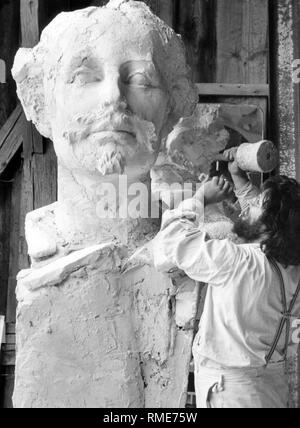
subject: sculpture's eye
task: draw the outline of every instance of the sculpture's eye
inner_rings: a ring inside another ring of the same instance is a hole
[[[87,68],[83,68],[85,69],[79,69],[74,72],[70,83],[75,84],[79,86],[86,85],[86,84],[98,82],[102,80],[101,76],[100,76],[94,72],[94,71]]]
[[[151,82],[151,80],[146,74],[142,73],[134,73],[129,76],[127,80],[127,84],[134,86],[147,87],[151,87],[153,86],[153,82]]]

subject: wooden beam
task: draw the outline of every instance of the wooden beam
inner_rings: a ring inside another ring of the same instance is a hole
[[[6,343],[6,339],[5,324],[5,316],[0,316],[0,351],[1,349],[1,345],[5,343]]]
[[[231,97],[235,96],[242,97],[269,97],[269,84],[236,84],[218,83],[208,84],[198,83],[197,85],[198,91],[200,96],[222,96]]]
[[[22,47],[30,48],[34,46],[38,43],[39,39],[39,0],[20,0],[21,25],[21,33]]]
[[[296,7],[299,0],[273,0],[270,2],[271,12],[271,20],[270,25],[272,42],[271,49],[271,67],[272,73],[270,74],[272,91],[271,96],[273,132],[272,139],[278,143],[280,155],[280,167],[279,172],[284,175],[295,178],[300,179],[299,145],[300,135],[298,114],[299,114],[299,84],[293,81],[293,70],[292,65],[294,60],[299,58],[300,52],[298,44],[299,12]]]
[[[15,322],[16,318],[16,278],[19,271],[19,247],[22,243],[20,233],[21,228],[20,219],[20,210],[22,195],[22,182],[23,178],[22,174],[22,170],[19,169],[15,174],[11,189],[11,203],[10,226],[10,242],[9,249],[10,253],[9,262],[9,268],[7,292],[6,317],[7,322]]]
[[[14,323],[6,323],[6,333],[9,334],[15,334],[16,330],[16,324]]]
[[[6,122],[2,127],[0,130],[0,147],[2,147],[2,146],[18,120],[22,113],[22,106],[18,105]]]
[[[159,9],[158,14],[160,18],[170,26],[173,27],[174,25],[174,1],[172,0],[160,0],[159,3]]]
[[[3,349],[1,357],[1,364],[3,367],[10,366],[15,366],[15,348],[13,351],[10,347],[8,348],[9,345],[3,345]],[[9,394],[6,395],[9,396]]]
[[[11,322],[7,322],[6,325],[6,334],[16,334],[16,324]]]
[[[188,63],[191,68],[192,76],[193,81],[197,82],[210,83],[216,81],[215,51],[216,45],[215,17],[216,13],[216,4],[217,0],[177,0],[174,2],[174,12],[175,18],[174,27],[176,32],[180,33],[183,39],[186,49]]]
[[[217,5],[217,82],[236,83],[244,83],[259,84],[267,82],[268,74],[268,0],[218,0]]]
[[[1,82],[5,76],[5,82],[0,83],[0,129],[2,127],[17,104],[17,97],[15,87],[15,83],[10,72],[16,52],[19,46],[19,17],[20,11],[19,6],[19,2],[14,0],[2,0],[0,8],[0,56],[2,63],[5,63],[6,72],[4,76],[1,76]]]
[[[10,247],[10,232],[11,198],[11,183],[0,183],[0,234],[1,238],[0,263],[0,314],[2,315],[6,314],[7,297],[7,293],[9,270],[9,259],[10,253],[8,250]]]
[[[20,148],[23,142],[22,129],[23,129],[25,120],[26,120],[21,107],[18,106],[1,129],[0,132],[0,176],[4,171],[11,160]]]

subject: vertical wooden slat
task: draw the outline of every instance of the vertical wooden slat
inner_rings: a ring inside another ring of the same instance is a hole
[[[293,8],[294,0],[274,0],[270,2],[271,14],[271,27],[272,45],[271,56],[272,60],[271,67],[271,82],[273,137],[278,143],[280,154],[280,173],[296,178],[297,174],[296,167],[296,159],[298,143],[296,136],[296,121],[298,120],[295,116],[295,91],[297,87],[293,82],[292,68],[293,60],[295,59],[294,32],[297,27],[297,23],[298,16],[293,16]]]
[[[177,14],[176,12],[177,20],[175,27],[176,31],[182,35],[187,51],[188,62],[192,70],[192,77],[195,83],[210,83],[215,82],[215,51],[216,45],[215,22],[215,14],[216,0],[179,0]]]
[[[295,146],[296,178],[300,182],[300,84],[294,81],[294,104],[295,126],[295,132],[296,142]],[[294,59],[300,60],[300,0],[293,0],[293,31],[294,53]],[[299,406],[300,404],[300,397],[299,399]]]
[[[14,367],[10,366],[8,367],[2,366],[0,372],[1,390],[4,391],[0,395],[0,407],[5,408],[13,408],[12,398],[14,386]]]
[[[216,81],[220,83],[239,84],[264,84],[268,83],[269,51],[269,9],[268,0],[217,0],[216,23],[217,40],[216,59]],[[264,131],[266,137],[268,134],[267,126],[268,122],[268,99],[254,98],[249,99],[245,98],[237,102],[250,103],[259,106],[264,113],[265,121]],[[228,98],[223,100],[223,102],[232,102],[232,99]]]
[[[8,287],[7,298],[7,303],[6,316],[7,322],[15,322],[16,315],[16,299],[15,295],[16,279],[19,269],[19,251],[20,229],[20,213],[21,203],[22,181],[22,171],[18,170],[15,175],[13,184],[12,185],[11,208],[10,229],[10,248],[9,271]]]
[[[217,5],[217,82],[224,83],[267,83],[268,69],[268,0],[218,0]]]
[[[174,0],[160,0],[159,3],[159,17],[171,27],[174,27]]]
[[[29,48],[34,46],[38,43],[39,39],[39,6],[40,0],[20,0],[21,22],[22,46]]]
[[[39,154],[35,154],[33,158],[33,172],[34,194],[34,210],[50,204],[57,200],[57,161],[52,142],[48,140],[44,141],[44,146],[45,150],[43,155]]]
[[[292,65],[294,60],[300,58],[300,44],[299,46],[300,37],[299,23],[300,0],[270,0],[271,18],[270,22],[272,42],[271,48],[271,80],[273,137],[278,143],[280,155],[280,173],[295,178],[300,178],[300,163],[299,159],[300,145],[300,115],[299,83],[293,81],[293,70]],[[298,407],[300,403],[300,359],[298,354],[298,358],[290,358],[288,366],[290,377],[290,407]]]
[[[11,189],[11,183],[0,183],[0,315],[6,315],[7,295],[7,289],[9,270],[9,256],[10,231]]]
[[[19,40],[19,0],[8,0],[0,2],[0,59],[5,62],[6,74],[5,79],[7,83],[0,83],[0,127],[3,125],[16,106],[17,98],[15,90],[15,85],[12,77],[10,71],[12,67],[14,55],[18,48]]]

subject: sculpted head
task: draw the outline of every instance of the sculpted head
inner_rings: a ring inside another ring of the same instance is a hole
[[[58,15],[43,32],[40,43],[34,49],[20,49],[15,60],[13,75],[17,83],[18,94],[28,119],[34,123],[41,134],[53,140],[59,163],[69,169],[104,175],[117,173],[138,174],[148,172],[156,160],[161,141],[181,117],[191,115],[197,102],[196,91],[190,80],[189,69],[186,63],[184,46],[179,36],[149,10],[143,2],[128,0],[111,0],[106,7],[94,7]]]

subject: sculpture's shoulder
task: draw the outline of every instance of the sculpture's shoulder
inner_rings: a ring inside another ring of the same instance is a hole
[[[27,214],[25,222],[25,232],[28,248],[28,253],[31,259],[33,267],[37,264],[46,264],[53,260],[53,257],[57,258],[62,256],[68,254],[68,244],[64,239],[62,234],[57,226],[56,217],[57,203],[53,203],[53,204],[40,208]]]

